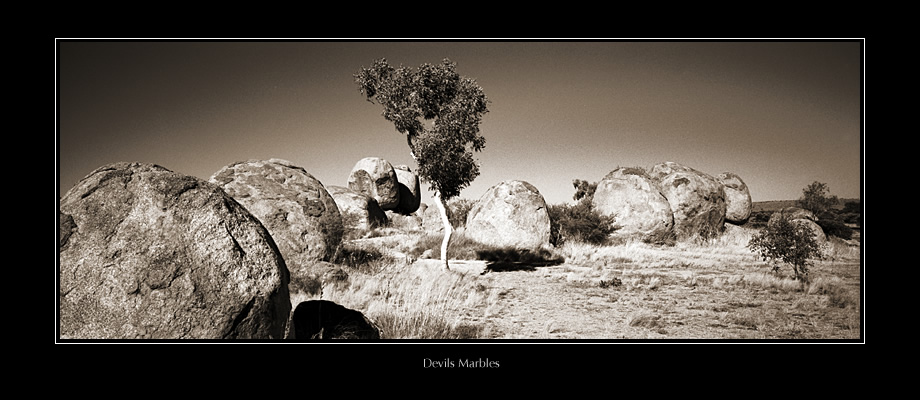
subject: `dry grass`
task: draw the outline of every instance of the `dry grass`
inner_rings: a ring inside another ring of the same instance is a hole
[[[560,264],[539,264],[533,268],[483,274],[443,270],[436,260],[414,258],[423,250],[440,246],[440,237],[416,232],[396,232],[386,236],[355,241],[353,245],[369,246],[389,255],[374,261],[375,267],[349,266],[348,282],[325,286],[321,297],[364,312],[384,329],[383,338],[394,339],[622,339],[857,339],[861,337],[860,250],[849,243],[831,241],[825,250],[828,257],[812,266],[810,284],[794,280],[789,267],[774,272],[746,247],[753,230],[731,227],[723,236],[709,241],[661,246],[638,242],[601,246],[570,242],[541,257],[565,260]],[[460,234],[451,251],[452,258],[476,259],[483,250]]]
[[[487,313],[496,298],[482,280],[472,275],[444,270],[436,265],[427,263],[408,264],[402,261],[391,259],[389,265],[371,273],[357,272],[349,275],[348,284],[327,285],[323,289],[322,298],[363,312],[383,330],[382,339],[477,339],[488,329],[475,321]]]

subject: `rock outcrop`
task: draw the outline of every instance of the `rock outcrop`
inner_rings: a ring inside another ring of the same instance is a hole
[[[335,200],[347,229],[366,230],[387,225],[388,221],[387,216],[375,199],[367,195],[342,186],[331,185],[326,188],[330,194]]]
[[[292,314],[290,339],[301,341],[324,339],[344,339],[375,340],[381,337],[380,330],[374,323],[360,312],[326,300],[312,300],[299,303]]]
[[[284,261],[270,234],[251,213],[216,185],[151,164],[117,163],[104,166],[90,173],[61,198],[59,211],[60,311],[60,331],[62,338],[95,339],[282,339],[291,307],[288,290],[289,275]]]
[[[271,234],[281,252],[292,275],[312,274],[312,265],[319,261],[328,261],[334,254],[342,239],[344,230],[341,216],[337,204],[322,183],[302,168],[280,159],[241,161],[224,167],[211,177],[210,181],[220,186],[261,221]]]
[[[395,170],[390,163],[383,159],[375,157],[369,157],[359,160],[353,168],[348,178],[347,185],[350,189],[363,193],[374,198],[383,210],[394,210],[399,206],[400,198],[399,184]]]
[[[419,209],[421,202],[421,197],[420,182],[418,177],[407,165],[398,165],[393,167],[397,178],[399,189],[399,203],[395,211],[404,215],[408,215],[415,212]]]
[[[465,231],[468,237],[488,245],[503,247],[536,248],[550,245],[550,221],[544,198],[536,188],[527,182],[516,180],[508,180],[500,183],[490,188],[473,206],[468,213]]]
[[[740,225],[745,223],[750,217],[752,210],[752,200],[747,186],[739,176],[733,173],[727,172],[717,175],[717,180],[722,183],[725,195],[726,207],[726,213],[725,218],[726,222]]]
[[[660,193],[667,199],[673,214],[674,222],[673,231],[677,240],[684,240],[694,238],[710,238],[720,235],[724,229],[726,206],[724,190],[722,184],[712,176],[674,162],[656,164],[648,174],[657,182]]]
[[[607,175],[599,182],[592,200],[594,208],[602,214],[614,216],[617,230],[611,234],[611,238],[626,239],[636,239],[646,241],[652,241],[668,237],[674,225],[674,221],[669,202],[659,191],[655,182],[644,170],[636,168],[618,168]]]

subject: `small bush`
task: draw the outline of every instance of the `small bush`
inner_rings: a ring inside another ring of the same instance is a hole
[[[331,261],[333,263],[347,266],[355,270],[370,273],[376,272],[385,265],[388,265],[388,257],[378,249],[359,247],[347,244],[342,244]]]
[[[589,201],[580,201],[574,205],[563,204],[547,206],[551,224],[551,243],[556,246],[560,246],[565,243],[571,241],[601,245],[607,243],[610,234],[616,230],[615,224],[615,217],[604,215],[596,211]]]
[[[862,206],[861,201],[849,201],[844,204],[842,211],[845,213],[849,213],[862,214]]]
[[[846,226],[844,222],[835,219],[825,218],[819,218],[817,223],[827,235],[838,237],[845,240],[851,239],[853,235],[853,231],[850,227]]]
[[[770,224],[752,237],[748,245],[751,250],[759,254],[764,261],[788,263],[792,265],[797,280],[808,281],[808,268],[811,258],[821,258],[821,249],[813,233],[806,226],[795,223],[788,218],[784,216],[777,219],[775,223]],[[778,270],[779,266],[775,265],[773,270]]]

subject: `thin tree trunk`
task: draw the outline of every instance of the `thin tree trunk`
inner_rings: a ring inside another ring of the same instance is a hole
[[[447,252],[449,243],[453,230],[447,214],[447,204],[437,191],[433,196],[441,217],[444,230],[444,236],[441,247],[441,261],[443,262],[445,270],[449,270],[449,266]],[[410,149],[410,154],[414,161],[418,162],[413,149],[415,134],[411,132],[407,134],[407,143]]]
[[[443,262],[445,270],[449,270],[448,256],[447,253],[449,242],[452,235],[452,227],[446,211],[447,209],[447,203],[441,198],[439,193],[435,193],[435,202],[439,211],[444,229],[444,236],[441,247],[441,261]]]

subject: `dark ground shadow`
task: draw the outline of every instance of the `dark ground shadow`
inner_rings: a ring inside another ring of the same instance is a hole
[[[486,267],[482,274],[490,272],[529,271],[533,271],[538,267],[557,265],[564,263],[564,258],[557,256],[546,250],[542,249],[533,250],[529,249],[505,248],[491,248],[493,249],[480,250],[476,251],[478,260],[486,261]]]

